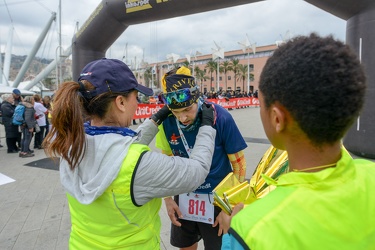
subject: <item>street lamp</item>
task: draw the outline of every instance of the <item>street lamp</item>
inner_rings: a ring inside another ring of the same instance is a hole
[[[63,46],[58,45],[56,48],[55,54],[56,66],[56,79],[57,89],[59,86],[59,70],[58,72],[60,62],[61,54],[61,52],[58,58],[57,54],[58,50],[61,51],[62,47]]]
[[[193,55],[191,59],[191,50],[190,53],[185,55],[187,60],[189,63],[190,64],[192,58],[192,77],[195,77],[195,61],[197,60],[197,56],[202,55],[202,53],[198,51],[196,51]]]
[[[40,90],[41,96],[42,99],[43,97],[43,84],[40,82],[39,82],[35,85],[39,85],[38,86]]]
[[[187,61],[188,61],[189,65],[190,64],[191,58],[190,54],[186,54],[185,56]]]
[[[249,93],[250,89],[250,55],[249,57],[250,52],[250,48],[251,48],[254,55],[255,55],[256,51],[256,43],[251,44],[248,38],[247,33],[246,36],[246,40],[243,42],[238,42],[242,47],[243,52],[246,52],[247,50],[247,93]]]
[[[173,53],[169,54],[166,55],[166,59],[167,59],[169,63],[171,63],[175,64],[178,60],[180,57],[180,55]],[[169,69],[169,64],[168,66],[168,71]]]
[[[212,47],[212,54],[213,60],[218,59],[217,64],[217,93],[219,90],[219,68],[220,58],[224,59],[224,49],[217,45],[217,44],[214,40],[214,43],[217,49],[213,49]]]

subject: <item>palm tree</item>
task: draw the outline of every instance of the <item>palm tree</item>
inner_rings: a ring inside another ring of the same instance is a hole
[[[173,65],[173,69],[177,69],[181,66],[177,63],[174,63]]]
[[[195,66],[194,69],[194,71],[197,72],[201,70],[199,66]],[[204,72],[204,71],[203,70],[203,72]],[[195,73],[195,74],[196,74],[197,73]]]
[[[244,64],[239,64],[238,67],[238,72],[237,74],[238,80],[242,80],[243,85],[242,87],[242,91],[245,91],[245,87],[244,82],[245,84],[245,80],[247,77],[247,66],[243,65]],[[247,93],[247,90],[246,91]]]
[[[236,84],[237,80],[237,76],[239,69],[239,60],[237,59],[232,59],[231,62],[232,71],[234,72],[234,89],[237,90],[237,86]],[[244,91],[243,89],[242,91]]]
[[[224,73],[225,81],[224,80],[225,86],[225,90],[227,90],[227,73],[228,71],[232,71],[232,69],[230,61],[226,60],[224,61],[223,61],[220,68],[220,72],[223,72]]]
[[[210,82],[210,92],[212,89],[212,76],[213,72],[216,72],[217,70],[217,63],[211,59],[212,60],[208,61],[205,67],[205,69],[208,69],[208,71],[211,75]]]
[[[190,68],[190,64],[186,59],[183,63],[182,61],[182,66],[184,66],[188,68]]]
[[[219,62],[215,62],[216,68],[215,67],[215,72],[217,83],[221,82],[220,81],[220,77],[219,74],[223,72],[223,68],[224,67],[220,66],[220,62],[218,61]],[[220,88],[221,87],[217,86],[218,89],[216,91],[218,92]],[[220,70],[219,71],[219,72],[216,71]]]
[[[201,70],[197,65],[195,68],[195,77],[200,83],[200,90],[202,93],[202,85],[204,84],[202,84],[204,80],[207,80],[208,78],[205,74],[204,70]]]
[[[150,87],[150,83],[152,79],[152,67],[146,67],[144,72],[144,76],[145,86]]]
[[[238,77],[239,80],[242,80],[243,84],[242,90],[247,92],[248,92],[248,90],[246,87],[246,91],[245,88],[245,81],[247,78],[248,74],[248,70],[247,65],[239,64]],[[254,75],[250,73],[250,81],[253,81],[254,79]]]

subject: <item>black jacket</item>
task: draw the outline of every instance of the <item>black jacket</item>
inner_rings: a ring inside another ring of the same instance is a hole
[[[13,124],[12,122],[12,118],[15,108],[15,106],[10,103],[4,100],[1,106],[2,114],[2,118],[3,124],[5,127],[6,138],[18,138],[20,134],[18,130],[18,126]]]

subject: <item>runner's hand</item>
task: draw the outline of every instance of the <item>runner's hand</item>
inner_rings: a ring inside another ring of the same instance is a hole
[[[172,197],[169,197],[164,199],[165,202],[168,215],[173,225],[174,224],[176,226],[181,227],[181,223],[177,220],[180,218],[182,218],[182,214],[177,204],[173,199]],[[176,213],[178,215],[178,219],[176,215]]]
[[[233,216],[237,214],[239,211],[243,209],[244,205],[243,203],[238,203],[232,210],[232,211],[231,215],[226,214],[224,211],[221,211],[218,216],[217,216],[213,225],[213,227],[217,227],[215,226],[219,225],[218,236],[220,236],[227,233],[230,227],[230,223]]]
[[[171,112],[167,105],[164,105],[160,110],[151,116],[151,119],[158,125],[159,125],[168,117]]]
[[[216,112],[215,108],[213,104],[203,103],[202,106],[202,120],[201,124],[202,126],[206,125],[214,127],[216,120]]]

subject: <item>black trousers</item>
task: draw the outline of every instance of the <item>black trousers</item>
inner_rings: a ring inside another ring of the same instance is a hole
[[[45,126],[40,126],[40,132],[36,133],[35,132],[34,144],[34,148],[38,148],[41,147],[44,137]]]
[[[17,143],[18,139],[19,138],[6,138],[7,150],[8,152],[17,151],[18,151]]]
[[[19,133],[19,136],[17,138],[17,146],[20,150],[22,146],[22,133]]]

